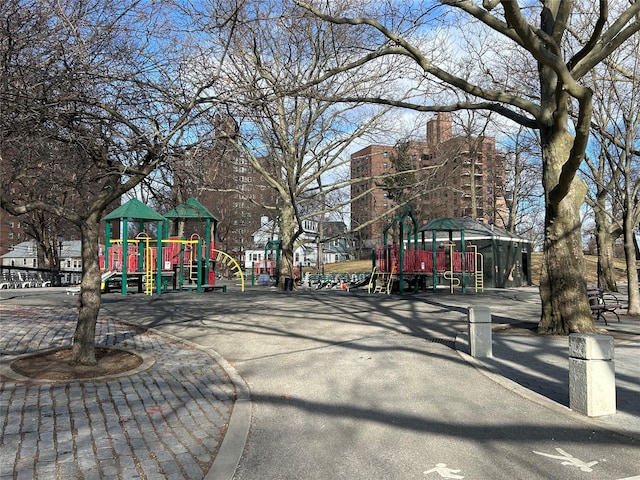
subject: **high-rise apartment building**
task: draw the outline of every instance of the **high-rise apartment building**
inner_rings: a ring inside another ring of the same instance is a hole
[[[351,179],[363,179],[354,183],[351,188],[351,226],[363,249],[373,248],[382,242],[384,228],[391,219],[390,210],[399,203],[406,202],[412,206],[419,222],[424,225],[433,218],[444,217],[458,218],[467,216],[503,227],[507,208],[504,196],[505,157],[495,149],[495,137],[479,137],[453,136],[451,114],[441,112],[427,124],[426,142],[411,141],[402,146],[370,145],[351,155]],[[397,175],[403,171],[411,171],[409,175]],[[394,187],[402,194],[394,194]]]
[[[238,127],[233,119],[219,116],[216,120],[216,139],[215,144],[198,152],[187,159],[183,168],[190,173],[175,178],[174,190],[177,204],[192,195],[218,219],[217,230],[217,247],[238,260],[243,260],[244,251],[253,247],[253,235],[261,226],[261,218],[267,216],[271,213],[266,207],[274,205],[274,191],[240,153],[237,144]]]

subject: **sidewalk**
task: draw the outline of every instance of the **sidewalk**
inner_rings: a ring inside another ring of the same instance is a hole
[[[442,478],[441,471],[460,472],[456,478],[477,479],[549,478],[578,479],[592,468],[598,478],[615,480],[640,476],[640,368],[640,320],[625,319],[609,327],[615,337],[618,414],[592,420],[568,410],[568,364],[566,339],[535,337],[516,327],[524,322],[535,322],[539,306],[534,289],[487,292],[481,295],[449,295],[389,296],[350,294],[345,292],[279,293],[257,289],[245,293],[181,294],[150,297],[105,295],[98,330],[99,344],[131,348],[155,358],[138,372],[113,379],[65,384],[22,382],[7,375],[6,366],[15,355],[69,344],[75,323],[74,299],[59,292],[9,299],[4,290],[0,299],[1,348],[2,352],[0,478],[62,478],[289,479]],[[493,336],[493,358],[481,362],[449,348],[464,336],[466,307],[490,304],[494,323],[511,326]],[[574,455],[569,465],[550,458],[561,451]],[[144,332],[120,320],[154,328]],[[576,459],[592,461],[587,468]]]
[[[520,392],[533,391],[529,398],[549,405],[551,400],[560,407],[569,407],[569,350],[567,337],[544,337],[531,335],[527,330],[509,327],[509,323],[519,320],[533,324],[537,323],[537,316],[533,317],[526,307],[514,308],[514,304],[539,306],[537,289],[531,287],[518,289],[491,292],[492,297],[491,306],[494,328],[492,348],[494,357],[480,360],[464,357],[470,362],[491,374],[493,379],[509,388],[525,387]],[[630,318],[621,313],[621,323],[614,318],[608,318],[608,326],[599,320],[595,327],[607,330],[605,334],[614,337],[617,414],[590,418],[593,422],[640,440],[640,318]],[[464,303],[468,306],[484,303],[481,295],[466,296],[462,303],[460,297],[450,296],[439,297],[438,301],[456,307]],[[468,335],[464,333],[459,336],[459,348],[468,351]],[[616,295],[623,305],[628,304],[625,292]],[[495,324],[506,320],[504,329],[496,328]]]

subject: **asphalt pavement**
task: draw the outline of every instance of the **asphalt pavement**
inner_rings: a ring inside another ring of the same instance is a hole
[[[31,382],[16,377],[6,366],[18,355],[71,344],[76,297],[65,295],[64,289],[0,292],[0,346],[2,352],[0,478],[54,478],[317,479],[535,479],[539,478],[640,480],[640,319],[627,317],[607,328],[615,340],[617,414],[591,419],[568,409],[568,339],[531,335],[541,308],[535,288],[493,290],[477,294],[370,295],[363,292],[326,291],[276,292],[265,287],[240,292],[231,285],[227,293],[169,293],[158,296],[104,294],[96,342],[142,352],[147,359],[139,371],[112,378],[71,383]],[[482,305],[490,307],[494,326],[492,358],[477,360],[464,353],[465,338],[467,306]]]

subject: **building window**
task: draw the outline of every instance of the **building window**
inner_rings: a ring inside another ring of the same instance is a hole
[[[387,169],[388,168],[388,164],[387,162],[383,162],[383,165],[382,163],[383,168]]]

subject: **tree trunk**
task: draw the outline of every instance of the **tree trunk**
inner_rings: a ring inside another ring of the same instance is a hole
[[[288,286],[293,289],[293,284],[288,282],[293,282],[294,277],[293,258],[293,247],[291,242],[286,242],[282,242],[278,284],[278,290],[283,291]]]
[[[557,203],[550,202],[550,194],[557,185],[564,162],[568,157],[573,143],[573,136],[567,132],[552,132],[543,143],[544,170],[543,175],[546,199],[545,232],[545,243],[540,291],[542,303],[542,314],[538,329],[540,333],[565,335],[576,332],[589,333],[595,331],[587,297],[581,229],[580,207],[586,193],[586,184],[575,176],[566,196]]]
[[[617,292],[618,290],[615,278],[613,261],[614,255],[613,244],[614,240],[611,239],[610,235],[605,234],[601,237],[596,234],[596,241],[598,248],[598,287],[611,292]]]
[[[293,281],[294,275],[293,263],[295,231],[297,227],[292,206],[287,205],[281,209],[280,235],[281,245],[281,252],[279,268],[278,288],[279,292],[285,290],[286,282]]]
[[[633,239],[635,225],[629,220],[626,214],[623,223],[624,245],[625,259],[627,267],[628,297],[628,306],[627,315],[640,315],[640,293],[637,263],[636,261],[635,250]]]
[[[82,279],[78,304],[78,319],[75,333],[73,339],[73,356],[72,361],[84,365],[93,365],[97,363],[95,352],[95,331],[101,300],[101,278],[98,253],[99,235],[99,220],[92,215],[81,225],[82,241]]]
[[[607,213],[596,206],[594,209],[596,228],[596,241],[598,253],[598,287],[603,288],[608,291],[614,292],[618,291],[614,273],[613,257],[614,257],[613,245],[615,240],[614,235],[611,234],[609,221]]]

